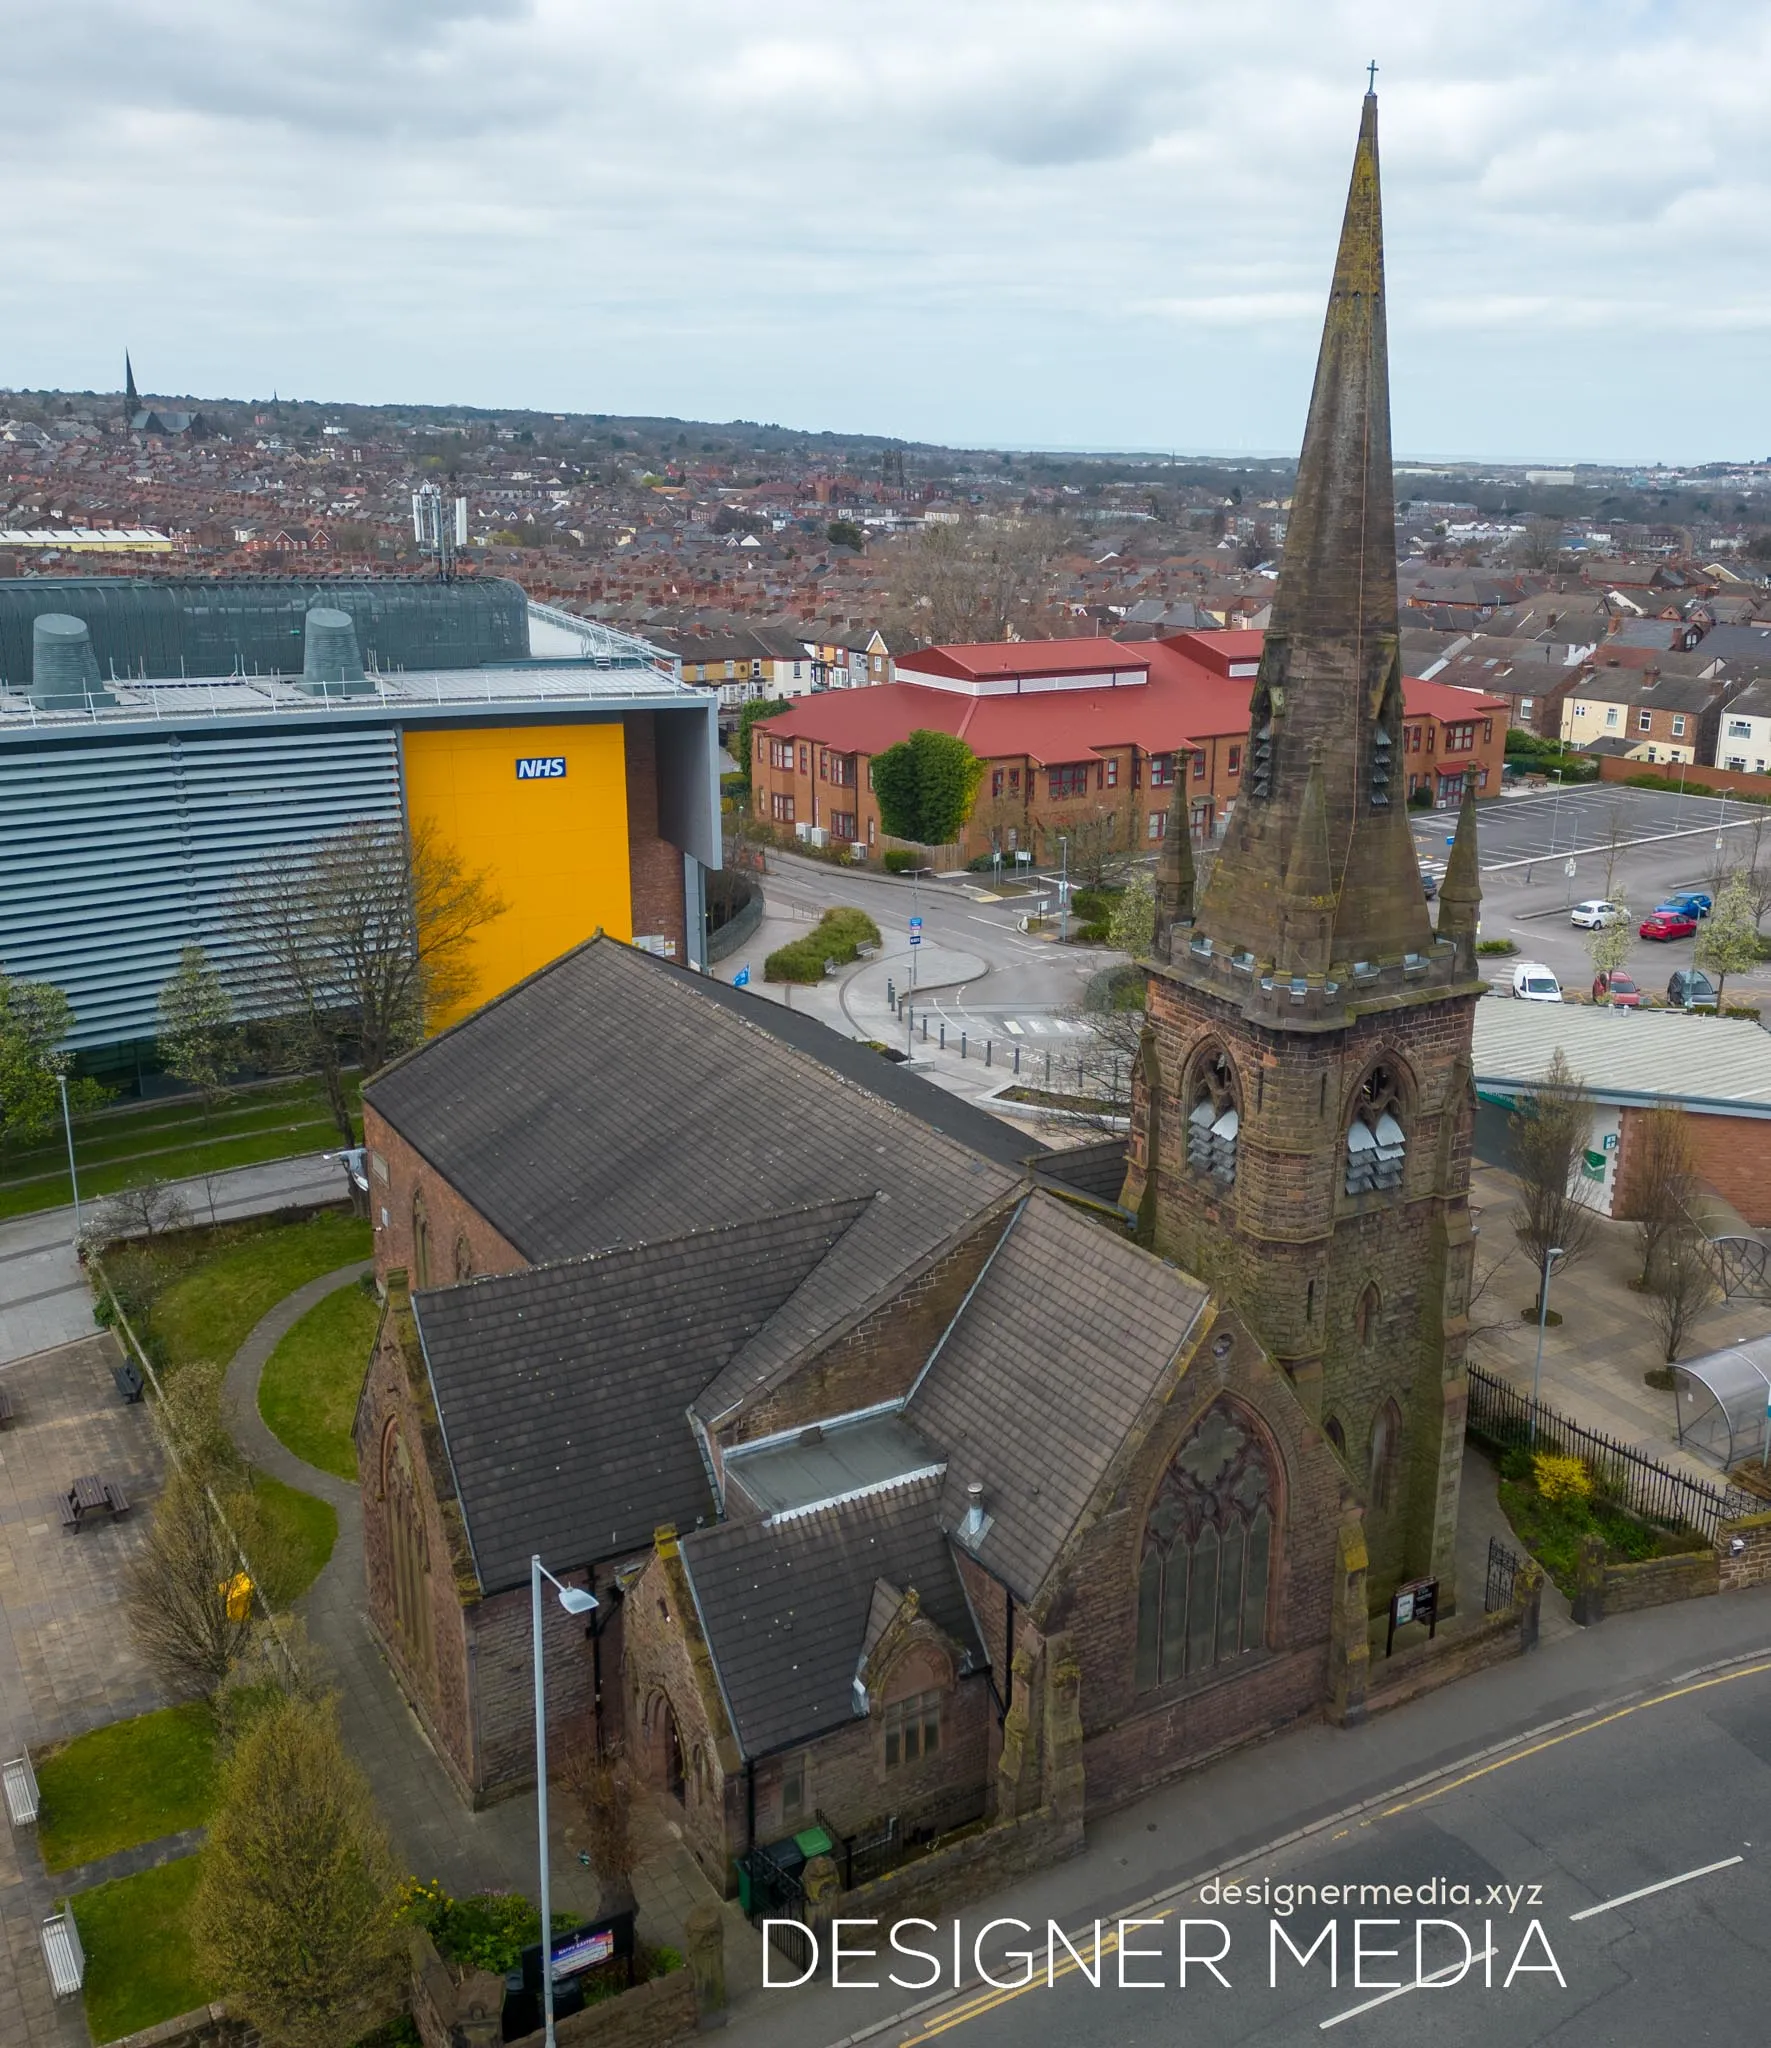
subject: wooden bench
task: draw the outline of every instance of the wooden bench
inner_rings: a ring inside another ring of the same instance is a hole
[[[130,1504],[120,1482],[105,1482],[104,1495],[113,1518],[130,1513]]]
[[[54,1996],[58,2001],[76,1996],[83,1987],[85,1959],[73,1912],[64,1911],[46,1918],[42,1924],[40,1938]]]
[[[64,1493],[59,1499],[60,1520],[64,1532],[76,1530],[80,1527],[80,1514],[71,1496]]]
[[[136,1403],[142,1400],[145,1389],[145,1380],[132,1362],[126,1362],[112,1369],[112,1375],[119,1392],[128,1403]]]
[[[39,1815],[40,1795],[28,1752],[3,1764],[4,1790],[11,1824],[16,1829],[35,1824]]]

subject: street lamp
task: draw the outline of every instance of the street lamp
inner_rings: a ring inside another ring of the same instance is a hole
[[[58,1070],[57,1075],[67,1148],[74,1213],[74,1245],[78,1248],[82,1235],[81,1213],[66,1075],[64,1071]]]
[[[1557,848],[1559,821],[1559,801],[1562,782],[1563,770],[1559,768],[1550,771],[1555,779],[1555,791],[1552,810],[1552,842],[1549,856],[1553,859]]]
[[[1541,1273],[1539,1324],[1533,1380],[1529,1441],[1535,1445],[1537,1412],[1540,1395],[1541,1371],[1550,1279],[1554,1264],[1567,1255],[1562,1247],[1551,1247],[1546,1250]]]
[[[534,1669],[541,1933],[541,1968],[546,2048],[555,2048],[554,1999],[551,1953],[551,1891],[549,1857],[545,1690],[542,1628],[542,1578],[554,1585],[561,1607],[574,1617],[595,1611],[599,1603],[588,1590],[567,1585],[555,1578],[536,1553],[532,1558],[532,1624]]]
[[[1067,940],[1069,897],[1067,875],[1068,841],[1067,835],[1059,835],[1061,854],[1061,872],[1059,888],[1059,944]]]

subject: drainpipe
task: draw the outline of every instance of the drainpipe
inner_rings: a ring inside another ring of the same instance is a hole
[[[1004,1684],[999,1694],[999,1726],[1005,1727],[1012,1698],[1012,1670],[1014,1647],[1015,1603],[1012,1592],[1005,1586],[1006,1617],[1005,1630],[1005,1661]]]

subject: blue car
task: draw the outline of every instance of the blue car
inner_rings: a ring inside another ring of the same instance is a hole
[[[1713,897],[1705,892],[1676,892],[1655,907],[1656,912],[1665,911],[1681,914],[1700,920],[1707,918],[1713,907]]]

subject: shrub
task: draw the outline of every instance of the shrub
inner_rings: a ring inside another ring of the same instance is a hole
[[[1430,788],[1420,787],[1411,793],[1407,800],[1410,809],[1422,810],[1432,807],[1433,797]]]
[[[812,984],[822,981],[827,960],[844,966],[857,958],[861,944],[879,945],[881,936],[877,925],[866,913],[855,908],[839,906],[828,910],[812,932],[770,953],[763,964],[766,981]]]
[[[1508,938],[1478,940],[1476,948],[1477,954],[1483,956],[1501,956],[1515,954],[1518,949],[1516,943]]]
[[[1591,1475],[1582,1459],[1539,1453],[1532,1459],[1532,1475],[1538,1492],[1545,1501],[1557,1504],[1590,1499],[1592,1491]]]
[[[889,849],[882,855],[882,865],[887,874],[902,875],[910,872],[922,864],[919,854],[903,849]]]

